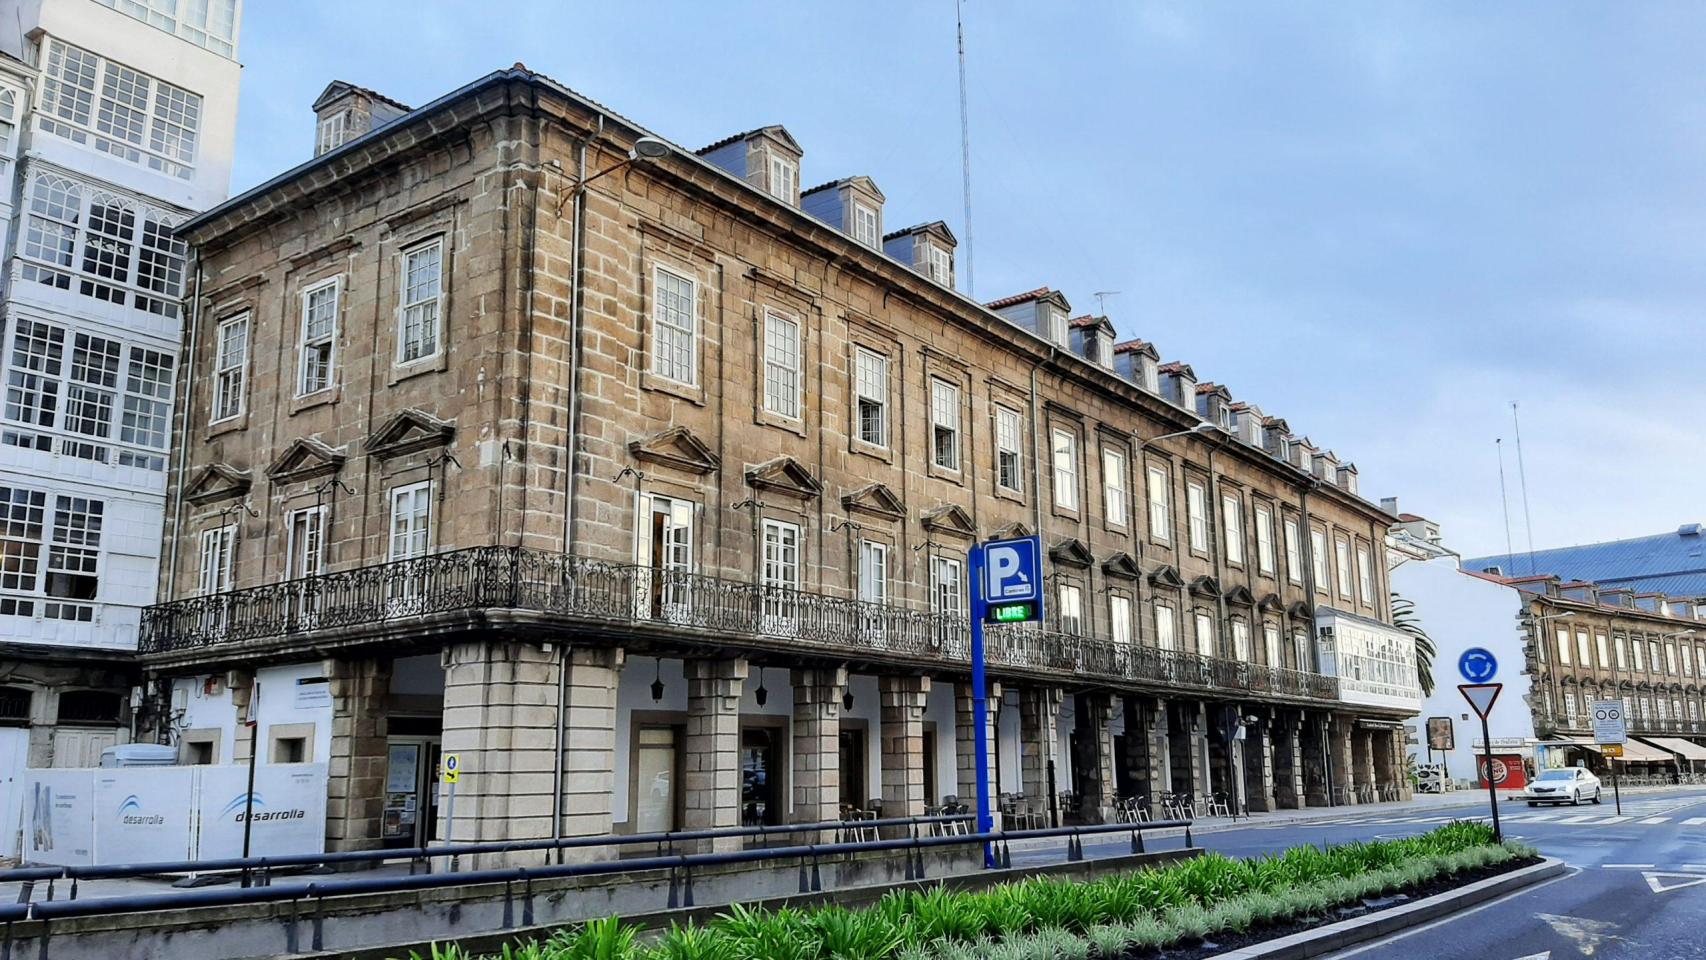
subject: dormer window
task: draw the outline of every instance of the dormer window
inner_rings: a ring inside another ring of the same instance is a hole
[[[320,119],[317,129],[316,155],[323,154],[342,145],[347,138],[349,113],[346,109]]]
[[[1052,309],[1047,311],[1047,327],[1049,339],[1057,345],[1065,346],[1067,342],[1067,319],[1064,312]]]
[[[1218,409],[1218,417],[1219,425],[1223,431],[1229,434],[1233,432],[1235,427],[1235,416],[1232,410],[1225,405],[1221,405]]]
[[[929,262],[931,279],[940,284],[947,285],[951,284],[952,266],[952,256],[950,251],[932,245],[929,249]]]
[[[1277,447],[1279,459],[1289,462],[1292,457],[1292,443],[1290,439],[1282,437],[1278,441]]]
[[[853,205],[853,236],[856,241],[873,248],[879,248],[880,238],[877,210],[867,205],[856,202]]]
[[[798,181],[798,164],[789,158],[772,154],[770,158],[769,167],[768,190],[771,195],[788,204],[794,204]]]

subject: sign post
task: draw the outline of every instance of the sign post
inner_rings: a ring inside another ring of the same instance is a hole
[[[1602,755],[1606,757],[1611,770],[1617,816],[1621,816],[1621,808],[1618,765],[1621,759],[1623,745],[1627,740],[1626,720],[1622,700],[1593,700],[1591,705],[1596,743],[1600,745]]]
[[[1490,712],[1502,688],[1501,683],[1471,683],[1458,685],[1460,692],[1481,720],[1484,754],[1482,774],[1487,783],[1495,842],[1502,842],[1502,834],[1496,789],[1493,777],[1493,763],[1492,744],[1488,724]]]
[[[253,685],[248,709],[249,715],[245,725],[249,728],[249,751],[245,805],[242,857],[246,860],[250,858],[252,837],[257,756],[260,749],[259,737],[258,712],[260,696],[260,684],[257,680]],[[251,872],[246,868],[242,871],[241,886],[248,888],[251,884]]]
[[[975,764],[977,791],[977,830],[985,835],[993,830],[989,756],[989,734],[984,623],[1015,623],[1042,620],[1043,614],[1040,536],[988,542],[971,549],[971,593],[970,616]],[[985,867],[995,868],[993,845],[984,843]]]
[[[454,843],[453,827],[454,823],[456,785],[459,780],[460,770],[459,755],[454,753],[444,754],[441,760],[440,780],[447,786],[445,843]],[[451,872],[456,872],[457,858],[452,856],[450,866]]]

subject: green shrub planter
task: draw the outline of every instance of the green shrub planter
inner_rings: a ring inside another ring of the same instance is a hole
[[[1258,925],[1306,922],[1346,906],[1536,854],[1530,847],[1494,844],[1489,826],[1460,821],[1414,837],[1325,848],[1305,846],[1243,861],[1212,853],[1166,866],[1081,882],[1036,877],[979,891],[957,892],[940,887],[892,892],[871,908],[856,911],[833,905],[806,909],[755,910],[736,904],[707,925],[676,926],[643,944],[638,929],[612,917],[560,930],[548,939],[506,948],[493,960],[932,960],[1090,960],[1152,954],[1166,947],[1191,947],[1214,935],[1241,934]],[[457,946],[410,954],[411,960],[475,960]]]

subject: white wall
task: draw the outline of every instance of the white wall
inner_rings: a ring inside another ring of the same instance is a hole
[[[180,730],[216,729],[220,731],[220,740],[215,761],[222,764],[233,762],[236,733],[236,710],[231,699],[231,691],[223,684],[223,675],[217,687],[218,692],[212,695],[204,694],[206,675],[192,676],[173,680],[173,704],[182,703],[185,710],[177,725]]]
[[[1480,738],[1480,724],[1456,687],[1464,681],[1457,671],[1458,657],[1468,648],[1481,647],[1491,651],[1500,665],[1495,680],[1505,685],[1488,721],[1493,740],[1516,738],[1532,744],[1535,734],[1527,698],[1532,686],[1524,671],[1522,636],[1517,618],[1524,607],[1519,591],[1460,572],[1451,557],[1432,561],[1408,560],[1390,574],[1393,591],[1414,602],[1419,621],[1438,649],[1433,666],[1435,692],[1425,700],[1416,723],[1420,743],[1409,748],[1426,763],[1425,721],[1428,717],[1447,716],[1453,720],[1456,747],[1444,758],[1453,779],[1474,779],[1473,743]],[[1512,751],[1534,756],[1532,748]]]
[[[259,689],[259,704],[256,712],[259,723],[259,760],[263,763],[270,762],[271,728],[278,725],[299,724],[313,724],[312,751],[306,762],[319,763],[330,762],[332,708],[329,696],[329,683],[302,684],[297,681],[318,679],[324,676],[321,662],[260,668],[256,673],[256,682]]]

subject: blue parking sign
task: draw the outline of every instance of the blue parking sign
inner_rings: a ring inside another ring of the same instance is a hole
[[[986,622],[1006,623],[1042,620],[1043,614],[1043,600],[1040,538],[1034,536],[984,543],[979,550],[981,562],[973,565]]]

